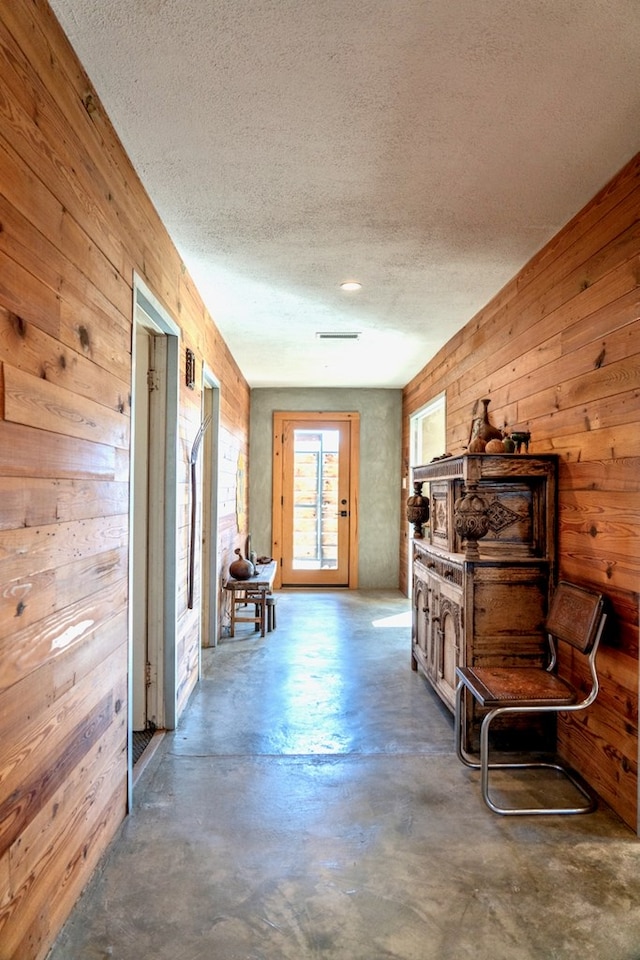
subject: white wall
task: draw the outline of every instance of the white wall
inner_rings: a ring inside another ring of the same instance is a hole
[[[354,411],[360,413],[360,498],[359,521],[359,586],[363,589],[398,588],[401,471],[402,391],[378,389],[328,389],[260,388],[251,391],[249,494],[252,547],[259,553],[269,554],[271,547],[272,470],[272,415],[274,411]]]

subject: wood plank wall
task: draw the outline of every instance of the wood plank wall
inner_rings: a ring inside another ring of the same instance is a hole
[[[249,390],[131,166],[95,94],[44,0],[7,0],[0,5],[0,183],[0,662],[0,960],[42,958],[126,812],[126,790],[129,457],[133,275],[135,269],[181,328],[180,450],[189,451],[201,418],[201,395],[184,387],[185,346],[195,350],[198,381],[204,360],[220,384],[221,425],[219,443],[221,468],[219,563],[224,570],[247,534],[236,527],[235,479],[238,454],[248,455]],[[186,574],[178,595],[178,708],[183,706],[196,681],[200,611],[186,609],[188,455],[179,467],[182,519],[178,565]]]
[[[609,598],[613,617],[599,659],[602,687],[599,699],[589,712],[560,725],[560,750],[632,828],[637,829],[639,555],[640,429],[640,158],[639,154],[408,384],[404,392],[403,427],[404,476],[408,467],[408,418],[428,401],[446,390],[447,450],[460,453],[466,444],[475,400],[489,396],[491,421],[501,428],[531,430],[530,452],[559,454],[559,576],[599,589]],[[401,543],[401,564],[406,584],[407,554],[410,530],[407,524]],[[562,664],[569,675],[573,666]]]

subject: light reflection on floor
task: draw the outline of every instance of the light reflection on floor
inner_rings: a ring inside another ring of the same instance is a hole
[[[372,626],[377,628],[392,627],[394,628],[411,627],[411,609],[404,612],[372,621]]]

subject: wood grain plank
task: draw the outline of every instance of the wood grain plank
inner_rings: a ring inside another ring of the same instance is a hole
[[[0,251],[0,307],[10,311],[26,322],[31,322],[52,336],[56,336],[60,329],[60,299],[58,294],[28,272],[20,265]]]
[[[31,756],[35,765],[42,764],[45,754],[41,749],[37,754],[35,745],[47,743],[55,744],[56,729],[74,725],[84,713],[91,712],[93,699],[126,677],[127,653],[127,618],[125,612],[117,615],[96,630],[91,643],[74,646],[6,690],[0,696],[3,738],[0,748],[0,795],[5,796],[13,788],[6,786],[11,767],[17,766],[22,777],[22,766]],[[30,708],[25,713],[25,704]]]
[[[82,761],[89,750],[101,739],[112,722],[114,711],[113,696],[110,692],[96,706],[91,716],[85,718],[75,727],[62,745],[58,754],[52,757],[53,762],[37,776],[24,783],[20,790],[14,791],[10,796],[0,803],[0,856],[16,841],[36,815],[48,802],[73,771]]]
[[[115,713],[120,714],[126,706],[126,673],[127,651],[120,635],[109,654],[101,659],[96,656],[89,672],[64,685],[64,691],[60,693],[55,688],[57,676],[55,666],[44,665],[38,672],[45,690],[38,690],[35,680],[26,679],[1,694],[1,703],[6,705],[12,739],[0,741],[0,802],[8,803],[23,790],[24,784],[40,778],[49,770],[48,754],[58,756],[71,732],[94,714],[97,705],[108,694],[112,695]],[[91,661],[71,651],[66,658],[65,668],[74,663],[82,667],[87,666]],[[20,725],[16,698],[21,693],[31,698],[26,702],[30,709],[25,714],[23,702],[22,724]]]
[[[631,429],[632,425],[623,423],[618,426],[563,435],[556,438],[552,436],[540,439],[530,446],[530,451],[542,454],[556,453],[565,458],[567,462],[573,461],[577,463],[585,461],[635,459],[640,455],[640,445],[638,441],[637,432]]]
[[[611,709],[613,698],[603,697],[597,711],[589,710],[581,717],[575,718],[580,727],[598,742],[606,744],[608,749],[613,749],[619,757],[623,758],[623,765],[629,769],[637,767],[637,754],[634,749],[638,734],[637,721],[633,717],[625,716],[621,724],[617,711]],[[561,722],[566,722],[564,715]]]
[[[554,385],[543,389],[539,377],[536,383],[530,383],[531,393],[518,399],[519,422],[527,423],[543,417],[553,411],[585,406],[591,402],[625,394],[629,396],[629,405],[634,411],[640,403],[640,354],[629,352],[635,347],[634,338],[621,346],[622,357],[599,365],[597,356],[592,357],[590,362],[585,358],[574,355],[572,364],[565,363],[565,373],[562,380],[553,381],[554,370],[549,371],[549,382]],[[637,405],[632,402],[635,395]]]
[[[626,551],[620,541],[614,538],[602,536],[595,542],[593,537],[586,531],[577,532],[565,526],[561,526],[558,535],[558,543],[564,569],[574,578],[589,579],[602,590],[614,588],[620,590],[630,591],[637,585],[640,568],[640,559]]]
[[[88,169],[89,163],[79,164],[75,161],[81,152],[75,132],[60,116],[59,109],[45,87],[37,81],[20,51],[16,49],[6,27],[13,18],[8,10],[0,25],[0,35],[3,40],[0,50],[4,58],[3,78],[10,95],[0,102],[0,135],[17,150],[27,163],[48,185],[58,200],[72,215],[88,235],[99,234],[101,248],[110,262],[117,267],[121,261],[121,245],[114,225],[106,214],[110,206],[106,199],[108,191],[101,182],[95,169]],[[16,16],[14,23],[17,30],[21,21]],[[98,194],[98,187],[102,187],[102,194]]]
[[[87,816],[98,800],[100,792],[109,786],[109,782],[120,782],[126,771],[126,723],[123,717],[110,724],[100,743],[94,743],[77,766],[71,770],[66,780],[47,800],[21,833],[19,842],[13,844],[9,850],[11,870],[11,882],[13,889],[19,889],[28,883],[30,873],[34,873],[36,877],[55,867],[55,862],[64,859],[64,848],[69,843],[70,831],[77,829],[78,814]]]
[[[615,676],[611,676],[611,668],[619,659],[616,651],[611,650],[607,658],[599,652],[596,663],[600,684],[598,695],[598,712],[606,713],[609,722],[615,730],[614,736],[617,736],[618,727],[624,727],[624,741],[628,742],[628,735],[637,736],[638,720],[638,686],[637,679],[630,678],[630,685],[626,686],[619,682],[617,671]],[[570,680],[576,688],[586,693],[591,689],[591,676],[587,666],[579,657],[567,658],[568,662],[560,664],[560,675]],[[624,718],[624,723],[620,724],[620,717]]]
[[[9,856],[8,851],[4,857],[0,857],[0,910],[5,909],[11,900],[12,892],[10,872]]]
[[[2,505],[0,516],[0,530],[10,530],[67,521],[129,514],[129,491],[128,484],[120,482],[66,479],[0,477],[0,501]]]
[[[64,565],[72,557],[78,560],[125,547],[128,533],[128,517],[116,517],[90,519],[8,531],[4,533],[0,545],[0,578],[4,578],[6,582],[27,577],[41,571]]]
[[[89,808],[89,816],[82,817],[80,811],[67,830],[67,842],[63,844],[64,856],[46,872],[40,872],[37,878],[33,875],[16,892],[10,905],[0,912],[0,935],[9,960],[43,960],[61,923],[82,891],[86,876],[92,873],[125,814],[126,785],[123,777],[111,794],[105,790],[99,801]]]
[[[520,297],[501,312],[491,313],[491,304],[479,313],[447,346],[428,366],[433,369],[433,376],[427,378],[422,371],[405,389],[405,395],[414,410],[446,387],[449,395],[452,375],[469,386],[481,380],[486,382],[482,395],[488,395],[491,385],[485,381],[492,371],[502,370],[506,361],[503,351],[515,360],[528,350],[531,343],[543,343],[555,332],[582,322],[585,317],[607,308],[612,299],[616,300],[630,294],[635,302],[638,296],[637,268],[634,260],[628,260],[613,268],[595,284],[578,290],[572,285],[550,313],[540,306],[540,296],[547,292],[550,277],[545,275],[538,278],[536,284],[528,288],[526,299]],[[462,398],[462,402],[468,406],[469,396]],[[411,396],[417,390],[423,391],[417,396]],[[497,353],[497,363],[492,361]],[[561,282],[561,274],[555,280]]]
[[[129,449],[129,420],[122,412],[117,413],[86,397],[76,395],[66,389],[22,371],[4,362],[3,366],[4,378],[4,420],[68,436]]]
[[[49,570],[5,583],[0,588],[0,637],[10,636],[17,626],[22,627],[31,624],[53,612],[56,608],[55,570]]]
[[[12,146],[0,137],[0,160],[3,170],[3,196],[0,205],[6,235],[2,239],[6,253],[35,275],[58,278],[47,281],[53,290],[60,290],[62,285],[74,287],[74,297],[84,293],[86,300],[113,318],[122,317],[121,324],[131,310],[130,285],[49,189],[43,181],[22,165]]]
[[[590,343],[599,342],[603,335],[603,330],[608,335],[629,324],[636,324],[640,318],[640,291],[637,287],[627,293],[614,300],[606,303],[599,309],[581,318],[571,326],[561,331],[562,354],[568,355]]]
[[[638,519],[638,499],[635,491],[587,490],[574,491],[574,496],[562,502],[560,506],[561,521],[579,527],[595,538],[599,529],[611,523],[626,525],[632,528]],[[620,535],[624,538],[628,534],[624,532]]]
[[[44,181],[27,165],[23,163],[21,156],[14,148],[11,142],[5,140],[0,134],[0,167],[3,173],[3,193],[19,213],[41,232],[53,239],[61,237],[61,223],[64,218],[64,208],[55,197]]]
[[[0,420],[0,475],[6,477],[108,479],[106,480],[123,479],[122,475],[116,476],[116,455],[113,447],[99,443],[94,443]]]
[[[43,157],[44,174],[66,207],[87,233],[103,246],[105,254],[124,277],[128,271],[119,258],[119,234],[142,253],[137,267],[167,304],[174,315],[180,315],[180,304],[175,298],[175,274],[167,270],[166,263],[177,258],[169,237],[161,226],[155,210],[140,185],[136,174],[107,121],[106,127],[102,122],[104,109],[87,78],[81,76],[82,92],[74,97],[72,88],[62,81],[69,59],[53,59],[52,45],[63,39],[58,28],[44,32],[39,22],[27,13],[32,22],[31,29],[25,31],[22,18],[6,18],[11,31],[34,59],[31,63],[36,69],[23,79],[23,59],[19,54],[12,58],[13,86],[29,87],[29,96],[38,102],[38,128],[34,131],[29,129],[29,102],[13,114],[13,135],[32,165],[35,161],[29,152],[33,141],[38,148],[42,138],[57,146]],[[84,154],[84,161],[72,181],[66,174],[77,154]],[[82,72],[72,68],[67,75],[72,84]],[[104,148],[109,140],[115,149],[116,153]],[[91,96],[91,110],[87,109],[87,96]],[[106,238],[111,239],[112,250],[105,245]]]
[[[32,625],[14,633],[10,642],[6,639],[0,641],[0,691],[4,690],[55,657],[61,652],[76,644],[88,642],[95,629],[126,608],[127,585],[120,582],[113,586],[74,603],[61,612],[57,612]]]
[[[636,200],[640,175],[640,160],[635,156],[588,204],[573,217],[557,235],[536,254],[514,279],[512,284],[520,295],[524,287],[545,274],[545,285],[552,286],[558,282],[558,274],[548,273],[549,268],[563,270],[567,264],[571,270],[578,262],[583,262],[612,237],[637,220],[637,204]]]
[[[98,671],[114,654],[109,673],[111,685],[115,687],[128,673],[128,630],[127,611],[124,610],[99,625],[93,635],[90,643],[77,645],[54,659],[51,666],[51,690],[52,702],[58,702],[72,689],[78,687],[86,677],[91,677],[92,683],[98,675]]]
[[[504,403],[508,394],[502,395],[501,390],[513,383],[514,364],[518,370],[518,388],[530,385],[529,379],[521,383],[523,375],[532,375],[548,362],[555,360],[561,370],[561,364],[581,346],[588,347],[593,345],[593,339],[583,334],[579,337],[576,331],[582,330],[586,318],[604,308],[610,310],[610,302],[627,302],[626,324],[617,319],[617,330],[636,319],[640,294],[637,278],[637,267],[632,263],[624,263],[589,291],[589,298],[583,289],[552,312],[529,316],[519,313],[517,321],[510,321],[507,329],[496,330],[493,343],[477,355],[475,365],[466,370],[469,387],[460,393],[457,404],[469,407],[475,398],[475,389],[473,384],[481,380],[485,382],[485,394],[493,397],[494,407]],[[625,342],[632,344],[631,352],[636,352],[637,335],[629,334]],[[611,334],[615,332],[611,316],[607,312],[607,327]],[[544,377],[553,382],[553,373],[545,370]],[[592,354],[596,358],[603,349],[600,345]],[[572,350],[567,350],[567,342],[575,344]],[[593,299],[602,306],[594,308]],[[619,352],[618,357],[625,357],[625,353]],[[563,372],[560,381],[567,376]]]
[[[94,308],[63,297],[60,302],[60,340],[95,363],[111,373],[120,380],[130,383],[131,377],[131,335],[121,330],[108,316]]]
[[[581,490],[590,490],[631,491],[640,492],[640,460],[636,458],[621,458],[612,460],[576,463],[572,462],[564,462],[560,463],[559,480],[559,489],[564,493]]]
[[[551,413],[542,414],[535,419],[522,419],[521,425],[535,435],[537,442],[553,439],[557,444],[563,435],[573,435],[581,431],[588,432],[592,430],[621,428],[623,438],[628,428],[635,428],[640,410],[640,391],[632,388],[614,395],[602,397],[594,397],[583,404],[558,408]]]
[[[115,583],[127,580],[128,556],[126,548],[122,548],[84,557],[79,560],[41,572],[33,576],[9,582],[0,588],[0,639],[10,636],[17,630],[30,626],[76,601]]]
[[[611,332],[597,343],[590,342],[568,355],[560,352],[560,338],[556,335],[549,351],[531,350],[517,359],[518,377],[514,379],[514,364],[487,378],[494,424],[499,425],[503,422],[502,409],[507,404],[517,404],[517,421],[526,423],[549,412],[587,401],[582,395],[590,388],[592,396],[596,390],[599,397],[614,395],[622,389],[636,389],[638,376],[634,369],[639,365],[640,324],[632,323]],[[460,404],[469,410],[473,402],[473,387],[460,395]],[[458,408],[457,404],[452,407],[452,415]]]
[[[43,332],[39,328],[4,309],[0,309],[0,359],[5,360],[21,370],[95,401],[113,410],[125,413],[130,411],[130,386],[128,380],[122,380],[85,356]],[[83,338],[85,343],[91,338],[87,335]],[[77,338],[80,347],[80,336],[78,331]],[[127,358],[127,372],[130,363]]]
[[[5,196],[0,196],[0,221],[3,227],[0,237],[0,249],[32,275],[37,277],[54,291],[69,300],[75,300],[94,307],[107,316],[127,333],[131,309],[131,288],[63,209],[53,225],[53,231],[59,230],[61,236],[53,242],[48,224],[41,224],[45,231],[36,230],[26,217]],[[70,261],[63,251],[69,233],[78,235],[78,249],[74,251],[78,259]],[[108,291],[108,297],[102,291],[105,287]],[[67,227],[62,231],[63,223]]]
[[[589,771],[589,782],[604,800],[615,809],[619,811],[619,815],[629,824],[633,823],[637,801],[636,793],[637,773],[637,763],[631,761],[606,742],[605,738],[595,735],[593,731],[576,722],[575,715],[568,715],[568,719],[559,724],[558,740],[560,753],[574,769]]]

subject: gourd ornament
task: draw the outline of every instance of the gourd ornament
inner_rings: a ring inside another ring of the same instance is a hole
[[[229,567],[229,573],[232,578],[236,580],[247,580],[255,574],[255,567],[251,561],[243,558],[241,551],[238,547],[234,552],[238,557],[238,559],[232,562]]]
[[[480,437],[475,437],[470,443],[468,447],[468,453],[481,453],[485,452],[486,445],[486,441]]]
[[[505,453],[505,448],[502,439],[491,439],[486,445],[485,449],[485,453],[492,454],[501,453]]]

